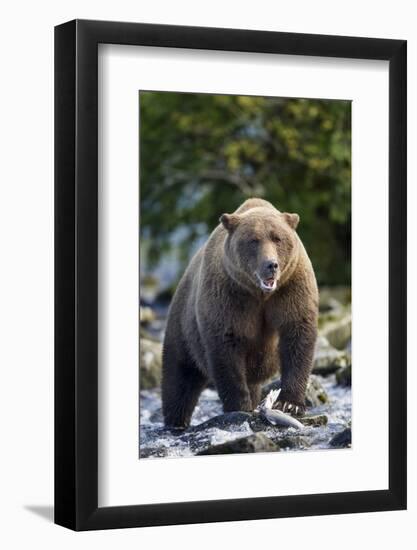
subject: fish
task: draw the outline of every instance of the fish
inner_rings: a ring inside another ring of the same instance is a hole
[[[304,428],[303,424],[295,418],[277,409],[263,409],[260,413],[268,422],[274,425],[285,427],[289,427],[297,429],[301,429]]]
[[[276,390],[271,390],[254,411],[267,420],[270,424],[285,427],[299,429],[304,428],[303,424],[295,418],[277,409],[272,408],[279,396],[281,389]]]
[[[260,412],[265,409],[272,409],[273,406],[277,400],[280,394],[281,390],[281,388],[275,390],[271,390],[255,409],[255,412]]]

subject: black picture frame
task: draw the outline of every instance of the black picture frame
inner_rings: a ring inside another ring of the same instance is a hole
[[[205,28],[97,21],[74,20],[55,27],[55,523],[76,530],[85,530],[287,517],[406,509],[406,45],[406,40],[394,40],[211,28]],[[112,507],[98,507],[98,353],[97,346],[98,324],[98,130],[98,45],[103,43],[279,54],[381,60],[389,61],[389,488],[385,490],[237,499]]]

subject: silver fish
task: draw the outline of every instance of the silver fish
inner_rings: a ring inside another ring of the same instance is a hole
[[[295,418],[277,409],[263,409],[260,413],[269,423],[280,426],[285,427],[290,427],[298,429],[304,428],[303,424]]]
[[[267,420],[271,424],[284,427],[290,427],[298,429],[304,428],[303,424],[293,417],[277,409],[272,409],[279,396],[281,389],[276,390],[271,390],[264,399],[263,399],[255,410],[257,412]]]

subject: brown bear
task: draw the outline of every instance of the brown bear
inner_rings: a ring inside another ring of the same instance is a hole
[[[162,402],[165,425],[175,427],[187,427],[201,391],[210,383],[215,385],[225,411],[253,411],[261,397],[261,385],[280,368],[281,374],[281,392],[278,407],[292,414],[303,414],[305,409],[305,392],[312,365],[317,332],[318,292],[313,268],[304,247],[295,230],[300,219],[297,214],[282,213],[265,200],[254,198],[246,200],[233,214],[222,214],[220,224],[212,233],[206,243],[194,256],[179,283],[170,307],[163,348]]]

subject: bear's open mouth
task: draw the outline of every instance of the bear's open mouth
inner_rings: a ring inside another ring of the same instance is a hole
[[[262,278],[256,273],[257,278],[261,289],[266,292],[271,292],[275,290],[276,288],[277,279],[275,277],[263,278]]]

